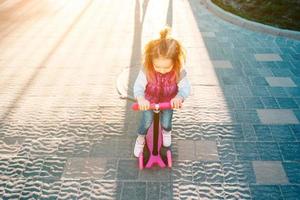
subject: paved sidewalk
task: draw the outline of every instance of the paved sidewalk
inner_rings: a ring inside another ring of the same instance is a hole
[[[199,0],[143,0],[98,0],[76,0],[68,1],[52,0],[0,1],[0,199],[193,199],[300,199],[300,41],[253,32],[228,23],[212,15]],[[186,101],[183,109],[175,112],[172,149],[174,160],[173,169],[156,169],[139,171],[132,151],[140,114],[130,110],[131,103],[118,98],[115,86],[116,77],[124,68],[128,69],[128,87],[131,87],[141,64],[140,60],[143,44],[167,22],[171,25],[175,36],[182,41],[188,52],[187,68],[193,89],[191,97]]]

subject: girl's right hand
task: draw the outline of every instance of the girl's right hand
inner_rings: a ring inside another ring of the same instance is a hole
[[[139,110],[148,110],[150,107],[150,102],[144,98],[139,98],[138,97],[137,102],[138,100]]]

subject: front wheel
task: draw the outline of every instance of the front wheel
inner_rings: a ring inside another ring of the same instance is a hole
[[[172,166],[172,155],[170,150],[167,150],[167,163],[169,168],[173,167]]]
[[[141,152],[138,159],[139,164],[139,168],[141,171],[144,167],[144,162],[143,153]]]

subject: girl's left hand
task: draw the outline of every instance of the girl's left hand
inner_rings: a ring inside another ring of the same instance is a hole
[[[173,100],[172,98],[170,102],[172,106],[174,109],[178,109],[181,108],[183,100],[183,98],[178,96],[176,97],[173,98]]]

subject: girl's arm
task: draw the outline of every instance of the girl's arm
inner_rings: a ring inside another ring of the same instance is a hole
[[[187,77],[187,74],[185,69],[183,69],[181,73],[181,78],[179,79],[181,79],[179,83],[178,84],[178,91],[177,98],[178,96],[183,98],[184,101],[190,94],[191,90],[191,86],[189,81]]]
[[[144,98],[145,86],[146,88],[147,81],[145,73],[141,70],[140,70],[136,80],[134,84],[134,89],[133,87],[134,92],[134,96],[136,99],[140,99],[141,97]]]

